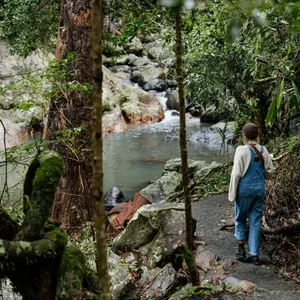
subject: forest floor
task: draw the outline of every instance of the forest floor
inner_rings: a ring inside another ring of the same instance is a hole
[[[234,216],[234,204],[229,202],[226,193],[218,195],[211,195],[193,203],[193,216],[197,221],[196,235],[205,241],[205,249],[213,253],[223,260],[228,259],[235,261],[227,275],[235,277],[241,280],[247,280],[253,282],[256,286],[254,293],[245,298],[250,300],[255,299],[289,300],[300,299],[300,294],[297,286],[292,282],[287,281],[280,277],[277,269],[265,255],[261,253],[260,258],[263,264],[258,266],[252,264],[240,262],[235,259],[236,241],[232,231],[219,230],[223,224],[231,221]],[[240,299],[237,295],[225,299]]]

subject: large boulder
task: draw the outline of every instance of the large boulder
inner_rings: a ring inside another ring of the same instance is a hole
[[[129,223],[124,231],[114,240],[112,248],[115,252],[119,250],[124,251],[131,249],[135,249],[140,253],[143,264],[151,268],[155,268],[158,265],[164,264],[173,259],[172,256],[180,245],[185,242],[186,233],[185,224],[185,213],[184,204],[162,203],[143,205],[136,213]]]
[[[152,64],[150,64],[143,66],[141,69],[141,77],[140,81],[144,83],[148,82],[152,80],[160,78],[165,74],[167,73],[167,70],[164,69],[160,67],[158,67]]]
[[[140,89],[136,89],[131,92],[130,98],[125,98],[125,101],[121,104],[121,108],[123,115],[125,119],[128,123],[137,124],[143,124],[157,122],[161,121],[164,117],[164,113],[162,108],[160,104],[156,98],[152,95]],[[123,90],[123,95],[127,91]]]
[[[201,169],[197,171],[194,175],[194,181],[196,185],[199,183],[203,183],[204,178],[213,170],[222,166],[223,165],[217,162],[213,161],[213,162]]]
[[[157,60],[158,61],[163,53],[163,40],[159,39],[152,42],[148,43],[144,46],[144,53],[151,59]]]
[[[130,55],[120,55],[122,56],[114,57],[103,57],[103,63],[106,67],[107,66],[124,65],[129,64],[130,60]]]
[[[180,158],[176,158],[174,159],[168,160],[165,165],[163,170],[163,174],[167,173],[168,172],[177,172],[182,173],[181,160]],[[208,164],[204,161],[198,161],[190,159],[188,159],[188,170],[190,177],[194,177],[192,176],[198,171],[206,167],[207,165]]]
[[[131,63],[132,66],[140,67],[145,65],[149,63],[150,62],[148,58],[145,56],[143,57],[136,57]]]
[[[111,72],[112,71],[114,73],[130,73],[131,71],[131,67],[127,65],[116,65],[114,66],[109,68]]]
[[[178,172],[174,171],[175,172],[165,172],[161,178],[157,181],[163,194],[165,199],[169,196],[173,195],[174,193],[179,192],[183,189],[182,174]]]
[[[158,182],[159,181],[155,181],[140,191],[140,195],[141,194],[152,203],[158,203],[160,202],[164,199],[164,195]]]
[[[162,175],[159,179],[154,182],[139,192],[152,203],[158,203],[162,201],[169,202],[177,201],[177,197],[183,189],[183,186],[181,170],[181,161],[180,157],[175,159],[172,159],[166,162]],[[208,165],[206,162],[189,159],[188,162],[188,166],[189,178],[194,181],[194,175],[199,172],[203,169],[207,169]]]
[[[136,37],[134,37],[129,44],[126,45],[125,48],[128,53],[132,53],[138,55],[140,55],[142,53],[143,49],[144,48],[142,43],[140,39]]]
[[[143,89],[146,91],[154,90],[159,91],[164,91],[168,88],[167,84],[164,80],[160,79],[156,78],[158,79],[151,80],[144,84]]]
[[[171,110],[175,110],[179,111],[179,100],[178,89],[170,91],[167,95],[167,100],[166,104],[168,109]]]
[[[40,130],[48,104],[47,99],[44,98],[38,90],[35,94],[24,94],[23,87],[17,88],[3,89],[0,97],[0,117],[6,128],[6,146],[9,147],[25,141],[28,137],[29,131],[34,127]],[[25,58],[17,55],[10,55],[6,42],[0,40],[0,70],[1,68],[0,84],[2,87],[20,79],[19,74],[33,73],[39,70],[45,69],[54,57],[51,53],[41,50],[37,50]],[[0,138],[3,139],[3,129],[0,125]],[[30,100],[32,101],[32,105],[28,102]]]
[[[104,78],[103,85],[103,108],[104,112],[103,119],[103,132],[116,132],[128,129],[126,123],[142,124],[161,121],[164,117],[163,109],[157,99],[151,94],[129,84],[125,81],[119,78],[105,67],[103,67]]]

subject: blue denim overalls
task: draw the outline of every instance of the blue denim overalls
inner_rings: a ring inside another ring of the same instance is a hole
[[[235,207],[235,236],[238,241],[244,241],[247,239],[246,234],[246,225],[247,215],[249,218],[249,222],[250,228],[248,240],[248,247],[250,255],[256,256],[259,254],[260,236],[260,229],[264,205],[265,192],[263,171],[262,164],[252,147],[248,145],[248,147],[251,153],[251,161],[247,171],[243,178],[239,182]],[[260,152],[263,153],[263,147],[261,146]]]

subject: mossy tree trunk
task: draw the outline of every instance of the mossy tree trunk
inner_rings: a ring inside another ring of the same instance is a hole
[[[102,126],[102,87],[103,81],[102,58],[103,19],[103,0],[93,0],[92,25],[92,39],[93,75],[93,85],[94,87],[92,101],[93,105],[92,116],[93,126],[92,137],[93,159],[93,195],[95,206],[94,222],[96,231],[97,253],[97,263],[98,275],[101,282],[99,287],[100,293],[100,298],[104,300],[111,300],[110,285],[110,281],[108,271],[106,241],[106,236],[105,215],[103,193],[103,159],[102,155],[103,151]]]
[[[25,210],[25,217],[21,226],[15,223],[5,211],[0,206],[0,224],[7,224],[9,232],[5,232],[4,228],[0,225],[0,278],[8,277],[12,282],[16,290],[22,295],[24,300],[37,300],[88,299],[84,296],[87,292],[90,299],[97,299],[98,289],[86,285],[89,291],[85,290],[86,274],[92,273],[87,271],[83,254],[76,247],[67,247],[67,236],[59,227],[58,222],[48,218],[50,210],[55,198],[56,188],[59,182],[63,169],[63,161],[57,153],[48,150],[40,153],[31,164],[27,173],[24,186],[24,198],[29,205]],[[94,277],[98,283],[98,278]]]
[[[181,19],[181,9],[177,7],[176,14],[176,68],[179,99],[180,123],[180,147],[181,155],[182,173],[184,194],[185,204],[186,228],[186,242],[187,248],[185,251],[187,252],[185,256],[187,262],[191,277],[193,285],[200,286],[200,278],[198,270],[192,255],[191,255],[193,248],[193,224],[191,202],[189,187],[188,164],[187,152],[186,131],[185,105],[184,94],[183,70],[182,49],[182,37],[181,28],[182,24]]]
[[[0,231],[0,264],[1,266],[0,277],[9,277],[18,291],[22,294],[23,299],[54,299],[56,287],[56,278],[61,256],[67,243],[67,237],[60,229],[56,227],[56,223],[47,221],[49,217],[49,213],[55,197],[56,187],[60,179],[63,169],[63,163],[61,158],[55,153],[51,151],[44,151],[38,155],[30,166],[26,178],[24,188],[24,198],[30,205],[26,208],[24,221],[19,227],[8,215],[1,207],[0,223],[4,222],[10,225],[6,228],[11,233]]]
[[[68,93],[63,94],[52,101],[48,117],[47,136],[49,140],[53,142],[51,148],[62,155],[65,167],[62,180],[61,180],[57,194],[56,202],[52,210],[52,216],[57,219],[61,220],[64,229],[68,230],[69,232],[76,231],[82,223],[92,218],[93,208],[91,188],[91,177],[92,172],[91,161],[91,97],[84,97],[81,93],[74,91],[68,91]],[[66,81],[72,82],[74,79],[80,83],[92,83],[91,31],[91,22],[92,0],[62,0],[58,37],[56,51],[56,59],[65,59],[71,51],[76,55],[70,62],[70,74],[66,74]],[[62,142],[56,143],[57,136],[55,132],[67,129],[74,133],[72,137],[73,139],[72,151]],[[75,134],[76,128],[81,128],[81,133]]]

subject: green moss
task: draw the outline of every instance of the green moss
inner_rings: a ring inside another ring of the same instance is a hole
[[[38,157],[35,157],[33,161],[32,161],[26,174],[24,183],[23,202],[23,208],[24,214],[30,207],[29,208],[28,197],[30,200],[30,196],[32,192],[32,183],[34,179],[36,172],[36,171],[40,165],[38,159]]]
[[[41,152],[37,158],[40,166],[36,169],[34,178],[32,181],[32,192],[30,196],[30,208],[26,213],[22,227],[22,232],[19,236],[19,240],[26,240],[31,241],[39,238],[43,230],[45,224],[49,216],[51,207],[55,199],[56,189],[63,171],[63,160],[57,153],[53,151],[46,150]],[[36,161],[34,160],[34,164],[36,165]],[[28,181],[28,186],[31,186]]]
[[[84,265],[85,267],[85,258],[83,253],[77,248],[73,246],[68,246],[70,247],[66,247],[64,252],[62,256],[61,264],[60,265],[59,272],[62,277],[67,272],[73,272],[73,271],[77,274],[81,274],[82,278],[84,276],[85,270]]]
[[[111,108],[109,104],[108,103],[104,103],[106,104],[103,104],[102,108],[102,112],[105,113],[106,112],[110,112],[111,110]]]
[[[67,244],[67,236],[65,232],[63,232],[60,228],[56,228],[48,232],[44,235],[44,239],[46,239],[50,240],[54,242],[58,245],[59,245],[62,250]]]
[[[121,105],[126,102],[129,102],[130,98],[129,95],[124,93],[125,94],[121,94],[120,97],[120,103]]]
[[[85,270],[85,259],[83,253],[76,247],[71,246],[66,248],[62,256],[58,274],[58,278],[56,300],[67,299],[73,299],[73,295],[79,295],[82,291],[82,284],[84,276]]]

